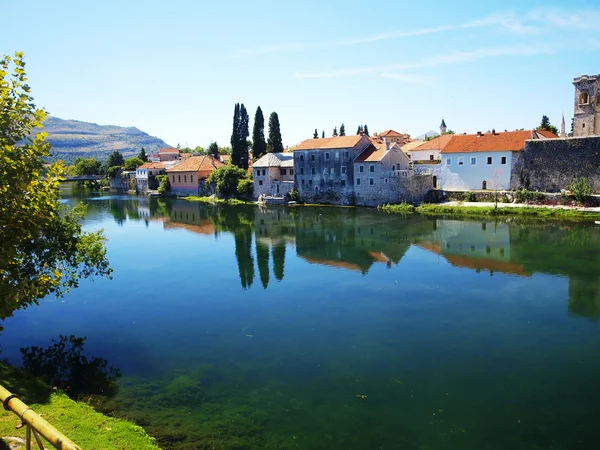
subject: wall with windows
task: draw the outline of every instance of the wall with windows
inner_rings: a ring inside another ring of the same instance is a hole
[[[483,189],[494,190],[509,189],[511,177],[512,151],[502,152],[441,153],[441,167],[434,171],[438,188],[449,190],[479,190]],[[455,175],[450,177],[449,173]]]
[[[273,167],[257,167],[253,168],[254,191],[254,196],[258,198],[260,195],[275,196],[285,196],[292,189],[294,180],[294,167],[283,167],[275,166]]]
[[[592,76],[582,76],[574,80],[575,91],[574,108],[573,135],[577,137],[590,136],[600,134],[600,76],[596,75]]]
[[[204,192],[204,184],[203,180],[199,180],[198,173],[193,171],[187,172],[173,172],[167,173],[171,187],[170,192],[176,195],[202,195]]]
[[[435,161],[440,159],[440,150],[435,150],[433,149],[431,150],[409,151],[412,161]]]

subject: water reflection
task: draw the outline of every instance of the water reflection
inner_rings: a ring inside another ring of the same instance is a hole
[[[412,216],[404,218],[366,209],[334,208],[260,208],[249,206],[210,205],[179,200],[166,200],[143,197],[98,199],[89,203],[92,215],[95,204],[102,209],[101,200],[108,203],[108,209],[119,225],[128,220],[161,221],[165,230],[182,229],[193,233],[217,238],[222,233],[233,234],[241,288],[249,289],[257,279],[265,290],[271,282],[284,280],[286,251],[294,248],[297,256],[308,263],[367,274],[376,264],[391,268],[399,263],[411,247],[432,255],[436,255],[451,266],[490,275],[501,274],[530,278],[535,272],[567,277],[569,281],[569,313],[597,320],[600,316],[600,283],[596,271],[600,264],[600,230],[592,225],[567,225],[559,223],[453,220]]]

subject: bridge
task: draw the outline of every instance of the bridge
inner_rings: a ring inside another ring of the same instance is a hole
[[[97,181],[103,178],[104,178],[104,176],[98,175],[84,175],[80,176],[69,176],[61,177],[60,182],[77,181]]]

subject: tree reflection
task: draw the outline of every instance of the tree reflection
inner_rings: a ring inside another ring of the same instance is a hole
[[[275,277],[278,281],[283,280],[284,274],[285,259],[286,247],[285,242],[279,242],[273,246],[272,250],[273,262],[273,269]]]
[[[269,282],[269,250],[268,246],[260,242],[258,238],[255,237],[256,241],[256,251],[257,263],[261,282],[265,290],[268,286]]]
[[[242,286],[245,289],[251,287],[254,280],[254,261],[251,254],[252,234],[252,229],[247,227],[234,233],[235,243],[235,252],[238,265],[239,274]]]

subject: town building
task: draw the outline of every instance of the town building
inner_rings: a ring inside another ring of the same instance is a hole
[[[584,75],[574,79],[573,83],[575,87],[573,130],[573,136],[577,137],[584,136],[600,135],[600,75],[594,75],[592,76]]]
[[[421,143],[420,145],[405,150],[413,162],[426,162],[433,163],[441,160],[441,152],[454,136],[450,134],[445,134]]]
[[[267,196],[283,197],[294,187],[294,158],[292,152],[286,153],[268,153],[264,155],[255,162],[252,167],[254,184],[254,197]]]
[[[410,135],[406,134],[402,134],[390,129],[380,133],[375,133],[373,138],[378,140],[383,139],[390,143],[396,143],[401,146],[406,143],[411,142]]]
[[[165,164],[160,162],[147,162],[136,169],[136,190],[139,192],[145,192],[149,190],[157,189],[159,184],[156,179],[156,175],[165,174]]]
[[[172,161],[180,159],[180,150],[177,148],[161,148],[159,151],[159,161],[163,162],[168,161]]]
[[[166,169],[170,184],[172,193],[178,195],[202,195],[206,193],[205,181],[213,170],[225,165],[220,160],[215,158],[211,155],[193,156],[184,160],[175,166]]]

